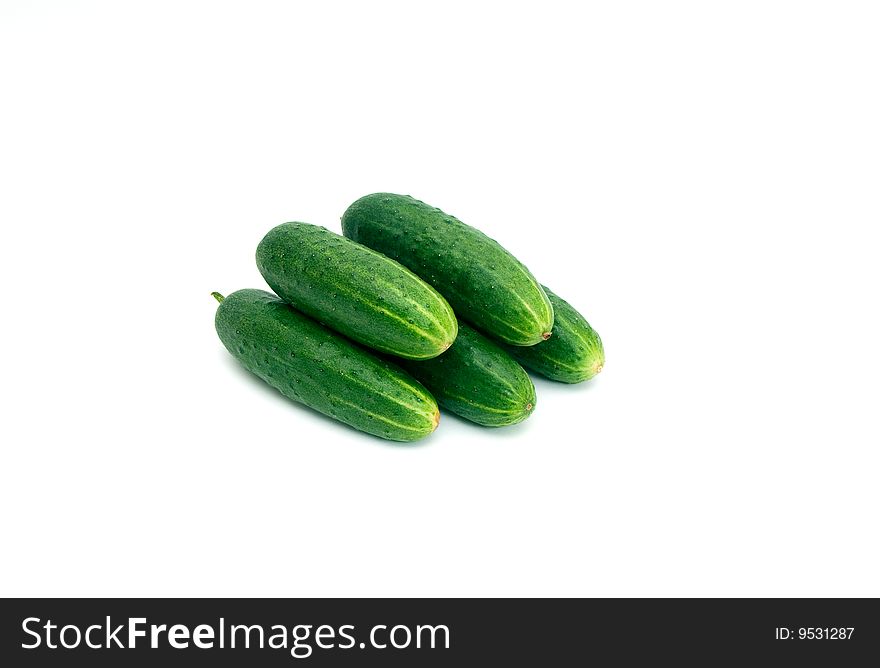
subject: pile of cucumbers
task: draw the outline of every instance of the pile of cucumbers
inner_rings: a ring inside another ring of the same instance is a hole
[[[594,377],[604,366],[603,342],[581,314],[535,279],[526,267],[494,240],[446,213],[408,196],[380,192],[358,199],[343,213],[343,237],[322,227],[298,222],[284,223],[267,232],[255,252],[259,270],[274,293],[253,289],[240,290],[225,297],[212,292],[219,302],[214,325],[223,344],[243,366],[288,397],[363,432],[394,441],[413,442],[433,432],[439,424],[439,406],[480,425],[497,427],[515,424],[529,417],[536,405],[535,387],[523,367],[556,381],[578,383]]]

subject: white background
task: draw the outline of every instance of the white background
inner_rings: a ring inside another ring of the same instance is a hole
[[[4,2],[0,6],[0,164],[2,423],[0,595],[509,596],[880,595],[878,520],[880,124],[880,16],[875,2],[395,3]],[[276,223],[299,219],[339,230],[339,217],[351,200],[377,190],[412,194],[481,228],[519,256],[538,277],[583,311],[605,339],[607,368],[595,381],[574,388],[536,380],[539,398],[534,416],[521,426],[492,432],[445,415],[438,432],[418,446],[395,446],[358,434],[281,398],[239,369],[215,336],[212,292],[263,286],[252,257],[259,238]]]

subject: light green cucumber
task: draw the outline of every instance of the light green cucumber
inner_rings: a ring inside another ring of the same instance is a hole
[[[528,375],[517,362],[498,345],[464,323],[459,323],[459,333],[455,343],[442,355],[427,361],[402,361],[403,368],[430,390],[442,407],[458,415],[481,425],[495,427],[510,425],[523,421],[532,413],[536,403],[535,387]]]
[[[342,226],[345,236],[380,252],[408,267],[444,295],[459,317],[494,338],[512,345],[530,346],[550,338],[553,321],[553,309],[542,288],[525,266],[499,244],[478,230],[439,210],[411,197],[386,193],[378,193],[363,197],[352,204],[342,216]]]
[[[433,288],[407,268],[379,253],[322,227],[301,223],[286,223],[273,228],[260,242],[256,254],[257,265],[264,278],[277,295],[300,311],[352,339],[376,350],[403,358],[426,359],[439,355],[451,345],[457,333],[456,317],[447,301]]]
[[[592,378],[602,370],[605,360],[603,344],[598,334],[589,324],[584,317],[567,302],[559,297],[545,286],[543,286],[554,307],[555,319],[552,335],[549,340],[528,348],[509,346],[504,347],[523,366],[552,380],[568,383],[578,383]]]
[[[290,307],[274,295],[260,290],[247,289],[235,292],[226,297],[213,293],[220,303],[215,318],[216,330],[225,347],[247,369],[289,398],[364,432],[392,441],[413,441],[429,435],[438,425],[439,413],[436,401],[424,387],[396,366],[376,356]]]

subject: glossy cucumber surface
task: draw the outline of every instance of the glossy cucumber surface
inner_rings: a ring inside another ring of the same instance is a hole
[[[552,380],[568,383],[578,383],[590,379],[601,371],[605,363],[604,348],[600,337],[583,316],[567,302],[544,286],[545,290],[554,306],[555,318],[552,336],[549,340],[528,348],[505,346],[506,350],[523,366]]]
[[[385,193],[378,193],[363,197],[352,204],[341,217],[344,236],[378,251],[408,267],[444,295],[459,317],[494,338],[512,345],[527,346],[536,344],[550,337],[553,323],[553,308],[542,288],[525,266],[498,243],[481,232],[436,208],[408,196]]]
[[[376,356],[290,307],[276,296],[262,290],[246,289],[232,293],[226,298],[214,293],[220,304],[215,315],[215,327],[224,346],[247,369],[289,398],[364,432],[395,441],[413,441],[429,435],[438,425],[439,413],[435,399],[423,386],[395,365]]]
[[[401,363],[404,369],[428,388],[443,408],[480,425],[496,427],[511,425],[525,420],[532,412],[536,403],[535,388],[529,376],[518,363],[497,344],[464,323],[460,323],[458,338],[448,351],[436,358],[424,361],[408,361]]]
[[[450,305],[436,290],[405,267],[375,251],[321,227],[304,223],[286,223],[273,228],[260,242],[256,254],[258,268],[268,284],[277,295],[300,311],[352,339],[378,351],[409,359],[426,359],[439,355],[451,345],[457,333],[457,320]]]

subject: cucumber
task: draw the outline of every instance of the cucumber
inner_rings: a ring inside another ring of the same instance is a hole
[[[440,356],[427,361],[402,361],[401,366],[431,391],[441,406],[458,415],[481,425],[495,427],[515,424],[527,418],[534,408],[536,401],[535,388],[530,378],[520,365],[498,345],[464,323],[459,323],[459,335],[451,348]]]
[[[258,269],[275,293],[298,310],[352,339],[374,349],[403,358],[426,359],[439,355],[451,345],[457,333],[457,321],[449,304],[437,291],[409,270],[383,255],[321,227],[302,223],[286,223],[273,228],[260,242],[256,254]]]
[[[531,346],[550,337],[553,321],[553,309],[541,287],[526,267],[496,242],[474,228],[439,210],[411,197],[386,193],[378,193],[363,197],[352,204],[342,216],[343,233],[346,237],[372,248],[403,264],[436,288],[446,297],[458,316],[492,337],[512,345]]]
[[[584,317],[567,302],[559,297],[545,286],[543,286],[554,307],[555,319],[552,337],[547,341],[529,348],[505,346],[506,350],[523,366],[552,380],[568,383],[578,383],[592,378],[602,370],[605,360],[603,345],[598,333],[591,327]]]
[[[215,319],[216,330],[225,347],[247,369],[289,398],[362,431],[393,441],[414,441],[430,434],[438,425],[439,413],[436,401],[425,388],[394,365],[377,357],[290,307],[275,296],[262,290],[247,289],[235,292],[224,299],[219,293],[212,293],[220,302]]]

